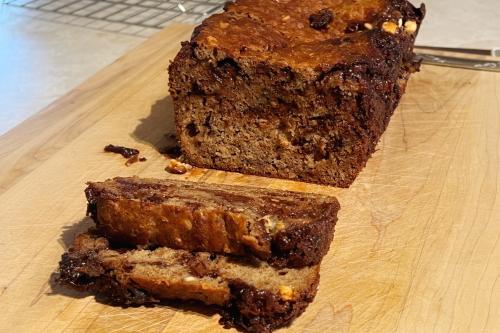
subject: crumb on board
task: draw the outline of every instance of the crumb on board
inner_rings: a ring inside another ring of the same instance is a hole
[[[185,174],[188,170],[193,169],[191,165],[180,162],[178,160],[172,159],[171,159],[165,169],[168,172],[172,174]]]
[[[130,148],[116,145],[109,144],[103,148],[105,152],[110,152],[120,154],[125,158],[130,158],[135,155],[139,155],[140,151],[134,148]]]
[[[109,144],[104,147],[104,151],[106,152],[110,152],[122,155],[125,158],[127,158],[126,164],[124,165],[129,166],[134,163],[139,162],[143,162],[147,161],[147,157],[139,157],[140,152],[138,149],[115,145]]]

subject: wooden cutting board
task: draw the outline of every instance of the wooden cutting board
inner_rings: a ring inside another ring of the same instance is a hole
[[[92,224],[85,216],[84,186],[86,181],[133,175],[164,178],[186,178],[193,181],[243,184],[337,195],[342,206],[333,246],[322,264],[320,288],[315,301],[288,330],[294,332],[494,332],[500,331],[500,97],[500,74],[426,66],[411,79],[408,90],[371,160],[351,188],[345,190],[294,182],[197,169],[182,177],[164,172],[167,160],[155,150],[168,142],[165,133],[173,133],[172,103],[167,91],[167,66],[179,48],[179,42],[189,37],[192,26],[175,26],[159,33],[17,128],[0,138],[0,331],[9,332],[208,332],[224,331],[218,324],[218,315],[190,306],[143,307],[123,309],[98,303],[93,298],[53,285],[51,281],[61,255],[76,234]],[[138,147],[149,160],[126,168],[123,157],[101,152],[107,143]]]

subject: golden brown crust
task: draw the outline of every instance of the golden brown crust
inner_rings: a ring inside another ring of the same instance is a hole
[[[203,251],[241,255],[250,254],[274,264],[278,267],[301,267],[319,263],[328,250],[333,237],[334,227],[337,220],[338,202],[335,198],[311,194],[244,187],[165,180],[130,178],[117,178],[99,183],[89,183],[86,193],[89,204],[89,211],[101,232],[112,241],[124,245],[150,247],[166,246],[193,251]]]

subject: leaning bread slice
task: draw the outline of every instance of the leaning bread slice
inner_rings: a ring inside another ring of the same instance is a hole
[[[273,329],[287,324],[301,313],[314,298],[319,280],[319,265],[295,269],[277,269],[262,261],[239,258],[235,259],[203,252],[195,253],[167,248],[158,248],[154,250],[139,250],[117,251],[110,249],[108,240],[86,232],[76,237],[73,246],[64,254],[60,263],[60,273],[59,282],[93,292],[109,303],[123,305],[136,305],[153,303],[166,299],[196,300],[222,309],[223,323],[240,327],[252,332],[267,332]]]
[[[145,248],[166,247],[196,251],[231,254],[242,256],[250,254],[267,261],[276,267],[299,267],[318,264],[327,252],[332,241],[339,205],[335,198],[321,195],[247,187],[168,180],[144,179],[133,177],[89,183],[86,191],[89,213],[94,219],[101,233],[114,243]]]

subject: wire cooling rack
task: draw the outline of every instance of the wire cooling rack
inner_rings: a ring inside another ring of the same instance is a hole
[[[186,1],[174,0],[105,0],[101,1],[91,0],[2,0],[8,5],[21,7],[39,12],[38,18],[48,20],[106,30],[130,34],[146,35],[154,32],[173,22],[197,24],[206,17],[216,12],[221,11],[226,0],[190,0]]]

